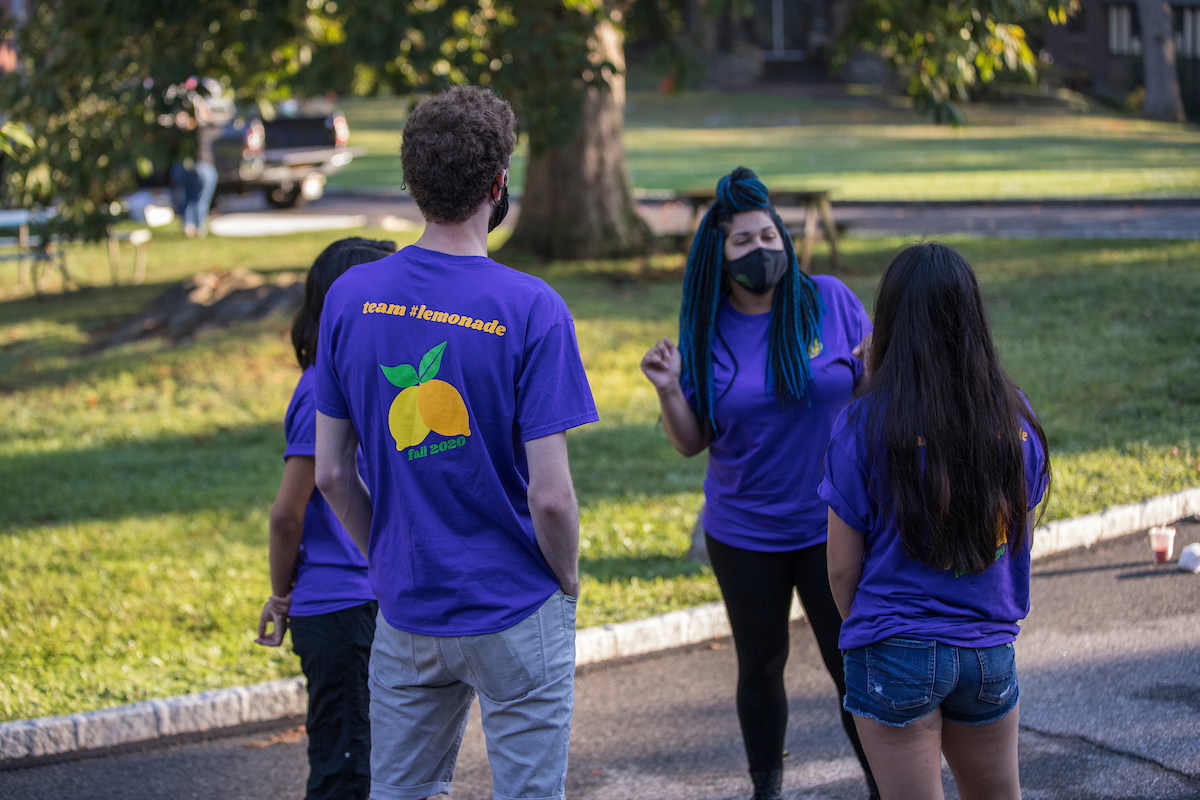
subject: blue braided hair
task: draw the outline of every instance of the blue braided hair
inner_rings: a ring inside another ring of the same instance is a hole
[[[703,218],[693,240],[685,271],[679,335],[684,377],[695,387],[699,419],[715,429],[712,347],[718,309],[723,296],[730,292],[724,268],[724,248],[727,225],[735,214],[753,210],[766,210],[780,233],[791,266],[775,289],[769,332],[767,386],[783,404],[811,400],[805,395],[812,379],[808,354],[818,339],[825,308],[814,280],[800,271],[792,240],[770,201],[768,189],[750,169],[739,167],[718,182],[715,201]]]

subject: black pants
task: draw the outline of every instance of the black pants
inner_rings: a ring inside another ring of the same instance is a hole
[[[310,772],[305,800],[367,800],[370,790],[370,745],[368,666],[375,629],[377,602],[372,602],[328,614],[289,618],[293,649],[300,658],[302,670],[307,678],[309,699],[306,723]]]
[[[825,543],[788,552],[762,552],[733,547],[707,536],[707,548],[730,618],[738,662],[737,708],[751,772],[768,771],[782,767],[788,711],[784,670],[789,651],[789,617],[793,588],[798,592],[826,667],[837,688],[842,723],[872,790],[875,784],[850,713],[840,706],[845,694],[843,663],[838,641],[842,621],[829,587]]]

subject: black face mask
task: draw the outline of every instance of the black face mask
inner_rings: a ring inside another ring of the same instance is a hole
[[[509,198],[507,185],[503,185],[500,199],[496,202],[489,219],[488,230],[489,233],[495,229],[502,222],[506,215],[509,207]]]
[[[739,258],[726,262],[725,267],[730,279],[753,293],[760,295],[765,294],[776,286],[787,271],[789,265],[786,250],[771,250],[760,247]]]

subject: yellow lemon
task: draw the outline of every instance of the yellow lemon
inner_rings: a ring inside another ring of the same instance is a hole
[[[420,444],[430,432],[430,428],[422,421],[422,414],[417,412],[421,386],[413,386],[403,390],[395,399],[390,408],[388,420],[390,430],[396,442],[397,450],[403,450],[410,446]]]
[[[468,412],[461,396],[455,388],[446,382],[434,379],[420,385],[421,391],[418,398],[418,405],[422,422],[435,432],[444,436],[470,436]]]

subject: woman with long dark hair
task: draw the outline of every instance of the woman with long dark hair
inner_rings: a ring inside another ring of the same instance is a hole
[[[842,282],[830,276],[808,276],[800,271],[790,237],[771,204],[766,186],[749,169],[739,168],[719,181],[716,200],[701,222],[688,257],[680,319],[680,348],[665,337],[647,352],[640,367],[658,391],[664,429],[671,444],[688,458],[709,449],[703,520],[708,552],[728,610],[738,661],[737,706],[756,800],[780,799],[788,708],[783,674],[789,650],[789,610],[797,591],[840,699],[844,693],[841,655],[836,644],[841,620],[831,595],[826,570],[826,509],[816,492],[821,476],[821,460],[836,415],[850,399],[863,366],[853,352],[872,327],[861,302]],[[842,721],[874,797],[874,785],[850,715],[842,711]]]
[[[396,243],[354,237],[333,242],[318,256],[308,274],[303,305],[292,325],[292,341],[299,366],[303,371],[287,411],[284,426],[286,440],[284,476],[270,515],[269,554],[272,594],[263,609],[256,643],[278,647],[290,625],[293,646],[307,680],[309,697],[307,726],[310,773],[305,800],[366,800],[370,786],[370,747],[368,665],[378,607],[367,578],[367,562],[315,486],[315,358],[320,317],[326,294],[336,279],[352,266],[377,261],[395,252]]]
[[[845,652],[846,698],[884,798],[942,798],[940,759],[944,753],[963,798],[1020,798],[1017,756],[1018,692],[1013,643],[1029,607],[1030,552],[1034,512],[1050,483],[1045,436],[1028,402],[1000,367],[975,274],[961,254],[940,244],[919,244],[899,252],[880,282],[875,307],[875,331],[866,353],[869,375],[854,402],[838,417],[827,452],[820,495],[829,504],[829,575],[834,596],[844,618],[839,645]]]

